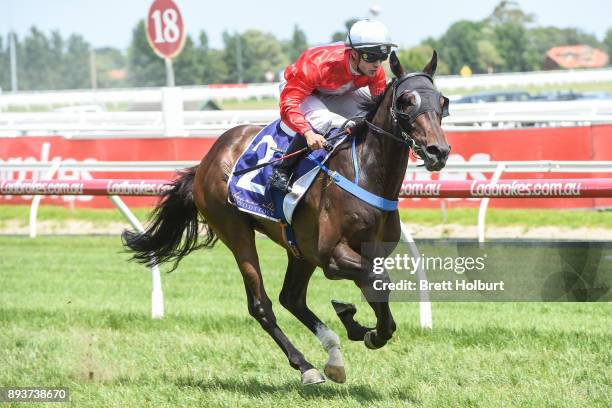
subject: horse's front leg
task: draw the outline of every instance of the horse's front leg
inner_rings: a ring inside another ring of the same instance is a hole
[[[333,249],[328,266],[324,270],[325,275],[330,279],[346,279],[353,280],[362,291],[375,313],[377,320],[376,329],[365,328],[353,319],[356,309],[354,305],[335,301],[331,302],[345,327],[349,340],[364,340],[367,347],[373,349],[383,347],[391,337],[396,328],[388,303],[389,297],[389,292],[384,290],[376,291],[376,298],[372,300],[372,292],[375,287],[375,281],[380,280],[381,276],[362,268],[362,257],[347,245],[341,242]]]

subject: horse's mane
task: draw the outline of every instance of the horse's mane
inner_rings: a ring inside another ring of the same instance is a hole
[[[376,96],[371,98],[371,99],[360,104],[361,109],[367,112],[365,119],[370,122],[371,122],[386,94],[391,87],[395,80],[395,78],[389,82],[384,91],[380,94]],[[356,130],[359,131],[363,130],[366,126],[365,122],[361,122]]]

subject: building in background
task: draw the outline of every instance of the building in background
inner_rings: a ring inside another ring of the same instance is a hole
[[[546,52],[546,56],[544,64],[544,69],[548,70],[561,69],[594,68],[603,68],[608,62],[609,58],[607,53],[602,50],[586,45],[572,45],[568,46],[560,46],[551,48]]]

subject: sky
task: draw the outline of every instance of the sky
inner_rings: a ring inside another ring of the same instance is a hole
[[[273,33],[279,39],[289,39],[296,24],[305,32],[309,45],[328,43],[333,33],[344,29],[344,22],[350,18],[371,17],[370,10],[374,5],[379,5],[380,13],[377,18],[387,25],[395,41],[402,47],[414,46],[429,36],[440,37],[453,22],[464,19],[471,20],[481,20],[490,14],[499,0],[428,1],[402,0],[352,0],[348,1],[316,0],[253,1],[237,0],[216,1],[202,0],[174,0],[180,10],[188,32],[195,39],[200,31],[205,30],[212,48],[222,48],[222,32],[242,32],[251,28]],[[11,28],[22,38],[33,25],[47,33],[57,29],[65,37],[72,33],[80,34],[96,48],[108,46],[127,50],[131,37],[131,32],[139,19],[144,19],[153,0],[0,0],[0,35],[4,37]],[[601,40],[612,24],[610,17],[612,10],[609,0],[518,0],[521,10],[536,15],[536,24],[540,26],[575,27],[595,35]]]

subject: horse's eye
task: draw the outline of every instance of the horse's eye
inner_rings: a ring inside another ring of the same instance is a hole
[[[414,94],[410,93],[409,94],[405,94],[399,99],[398,104],[401,110],[402,109],[406,109],[408,108],[416,105],[416,97]]]

